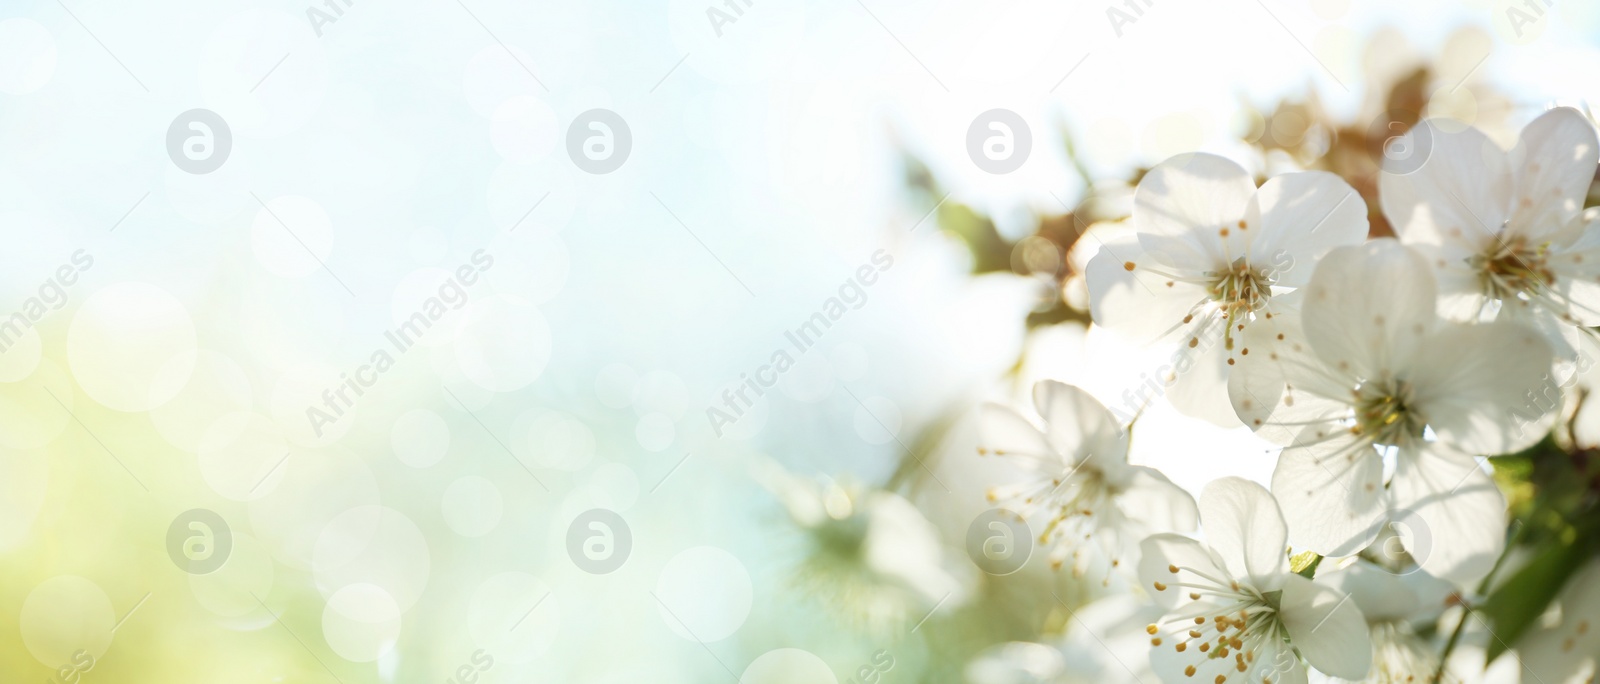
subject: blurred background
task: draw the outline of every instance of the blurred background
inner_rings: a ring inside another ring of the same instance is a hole
[[[1020,402],[1042,377],[1072,382],[1120,408],[1169,352],[1142,352],[1089,326],[1081,274],[1102,232],[1116,233],[1142,170],[1176,153],[1205,149],[1231,157],[1261,177],[1307,168],[1336,171],[1367,197],[1374,235],[1388,234],[1374,197],[1383,142],[1428,115],[1477,125],[1509,148],[1522,125],[1553,104],[1587,108],[1600,94],[1600,7],[1576,2],[1283,0],[1057,2],[678,0],[663,3],[470,0],[144,2],[9,0],[0,7],[0,514],[0,671],[6,681],[209,682],[1148,682],[1142,608],[1106,572],[1053,570],[1041,551],[1010,575],[988,574],[969,557],[968,532],[1007,465],[977,456],[972,409],[983,401]],[[1159,399],[1140,414],[1132,455],[1194,492],[1221,475],[1267,480],[1276,455],[1247,432],[1180,416]],[[1006,122],[1008,154],[983,155],[992,120]],[[1497,662],[1507,682],[1520,678],[1514,654]]]

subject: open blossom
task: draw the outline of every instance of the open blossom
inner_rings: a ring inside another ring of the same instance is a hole
[[[1168,684],[1225,684],[1229,681],[1252,684],[1304,684],[1307,680],[1306,663],[1327,675],[1358,680],[1368,673],[1373,655],[1367,623],[1354,603],[1336,590],[1291,572],[1286,551],[1287,529],[1277,501],[1264,487],[1242,479],[1230,477],[1213,481],[1200,496],[1200,514],[1206,544],[1174,534],[1157,534],[1143,541],[1138,571],[1140,581],[1169,612],[1160,623],[1150,624],[1152,669]]]
[[[1193,352],[1163,377],[1169,401],[1182,412],[1227,426],[1238,424],[1225,399],[1226,376],[1242,350],[1235,339],[1250,326],[1272,326],[1272,317],[1295,307],[1280,295],[1305,283],[1316,260],[1334,246],[1359,244],[1368,233],[1365,204],[1351,187],[1336,175],[1322,172],[1292,173],[1268,179],[1258,190],[1250,174],[1232,161],[1210,154],[1188,154],[1169,159],[1147,172],[1136,189],[1131,221],[1138,239],[1107,243],[1091,261],[1086,272],[1094,321],[1139,343],[1185,344]]]
[[[1261,435],[1284,445],[1271,484],[1279,499],[1296,501],[1286,512],[1293,547],[1333,556],[1350,556],[1371,544],[1384,522],[1403,517],[1422,526],[1428,534],[1400,539],[1427,572],[1464,585],[1487,571],[1503,547],[1505,522],[1504,496],[1471,455],[1505,453],[1527,447],[1542,437],[1544,429],[1517,429],[1517,421],[1548,425],[1545,404],[1528,400],[1546,384],[1553,359],[1549,344],[1533,329],[1509,322],[1467,324],[1441,321],[1435,311],[1436,289],[1424,257],[1390,238],[1333,250],[1319,263],[1306,289],[1302,315],[1283,322],[1298,329],[1284,336],[1246,335],[1252,353],[1231,379],[1230,393],[1240,417]],[[1410,546],[1429,541],[1425,554]]]
[[[774,463],[758,462],[752,475],[780,501],[807,539],[805,556],[792,580],[823,598],[831,609],[873,630],[900,630],[904,623],[943,605],[958,606],[966,600],[971,578],[964,563],[947,557],[937,530],[912,503],[892,492],[826,479],[821,480],[794,475]]]
[[[980,416],[980,452],[1006,458],[1016,466],[1022,477],[1013,484],[991,488],[988,498],[1027,518],[1044,521],[1038,542],[1051,547],[1052,566],[1059,567],[1070,555],[1077,573],[1090,558],[1082,553],[1079,545],[1096,541],[1101,557],[1116,566],[1127,549],[1150,532],[1194,529],[1197,512],[1192,498],[1155,469],[1128,464],[1128,436],[1104,406],[1082,389],[1052,381],[1043,381],[1034,386],[1034,405],[1044,423],[1042,427],[1010,408],[988,403]]]
[[[1372,684],[1391,684],[1409,682],[1428,682],[1438,671],[1440,662],[1438,645],[1418,632],[1436,622],[1453,593],[1449,584],[1422,572],[1396,574],[1364,561],[1359,561],[1347,567],[1318,574],[1316,582],[1333,587],[1343,595],[1349,595],[1368,621],[1372,641],[1373,666],[1366,677],[1355,680],[1332,679],[1336,681],[1357,681]],[[1461,681],[1456,676],[1445,681]]]
[[[1460,320],[1514,319],[1534,326],[1545,334],[1561,358],[1575,359],[1579,334],[1600,321],[1600,212],[1582,210],[1600,153],[1594,128],[1576,109],[1556,108],[1538,117],[1522,131],[1518,145],[1508,154],[1475,128],[1427,120],[1407,134],[1403,143],[1428,156],[1426,162],[1410,173],[1383,173],[1379,180],[1382,208],[1403,241],[1423,252],[1437,275],[1443,315]]]

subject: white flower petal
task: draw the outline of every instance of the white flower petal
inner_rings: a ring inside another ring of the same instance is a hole
[[[1176,485],[1156,469],[1142,466],[1130,466],[1132,474],[1127,485],[1118,498],[1118,506],[1129,519],[1153,531],[1189,532],[1194,530],[1198,522],[1198,509],[1196,503],[1186,490]]]
[[[1451,453],[1435,445],[1418,451],[1400,455],[1390,488],[1395,525],[1408,552],[1428,574],[1468,588],[1488,572],[1504,548],[1507,519],[1505,498],[1493,481],[1472,457]]]
[[[1520,301],[1504,302],[1496,320],[1522,325],[1537,331],[1550,347],[1557,362],[1576,360],[1578,348],[1583,334],[1573,323],[1561,318],[1560,312],[1547,307]]]
[[[946,570],[937,528],[909,501],[892,493],[876,492],[869,504],[870,520],[863,544],[866,565],[877,572],[896,579],[930,603],[950,598],[958,606],[965,598],[965,586]]]
[[[1160,266],[1136,241],[1124,240],[1105,243],[1089,262],[1085,274],[1090,297],[1091,314],[1095,323],[1116,332],[1135,344],[1148,345],[1173,335],[1183,324],[1184,319],[1211,296],[1204,287],[1153,273],[1150,268]],[[1199,271],[1179,275],[1198,277]]]
[[[1047,459],[1060,457],[1043,432],[1027,419],[1012,409],[997,404],[987,403],[979,407],[979,447],[989,452],[1002,455],[1017,454]],[[1071,466],[1063,460],[1064,467]]]
[[[1179,352],[1185,355],[1180,362],[1187,367],[1183,369],[1173,367],[1165,395],[1168,401],[1182,414],[1201,419],[1223,428],[1238,428],[1241,423],[1229,400],[1227,391],[1230,366],[1226,363],[1229,357],[1218,327],[1217,331],[1199,339],[1199,343],[1194,348],[1186,345],[1179,348]]]
[[[1582,209],[1600,157],[1600,149],[1594,128],[1578,110],[1566,106],[1547,111],[1523,129],[1518,144],[1511,153],[1510,164],[1514,179],[1513,211],[1507,232],[1527,238],[1531,244],[1554,239],[1559,244],[1568,244],[1575,235],[1565,230]]]
[[[1247,253],[1252,231],[1239,229],[1237,223],[1245,217],[1246,208],[1256,189],[1251,175],[1231,160],[1211,154],[1196,153],[1176,156],[1157,165],[1142,178],[1135,192],[1132,220],[1142,245],[1158,260],[1169,266],[1218,268]]]
[[[1329,572],[1318,571],[1315,581],[1333,588],[1342,595],[1348,594],[1369,622],[1397,620],[1408,620],[1423,608],[1420,598],[1403,576],[1390,572],[1368,562],[1358,562],[1350,566]]]
[[[1058,453],[1070,458],[1074,464],[1082,462],[1100,470],[1109,478],[1121,479],[1127,466],[1127,437],[1118,422],[1100,402],[1082,389],[1055,381],[1046,380],[1035,384],[1033,395],[1036,409],[1046,422],[1045,437]]]
[[[1287,527],[1277,501],[1267,489],[1253,482],[1235,477],[1224,477],[1213,481],[1203,490],[1199,503],[1201,521],[1208,543],[1226,563],[1234,576],[1247,577],[1261,591],[1274,591],[1288,570],[1287,547]]]
[[[1407,246],[1420,255],[1432,266],[1439,298],[1437,305],[1438,314],[1443,318],[1465,322],[1473,322],[1483,319],[1489,299],[1484,295],[1483,285],[1478,272],[1469,265],[1469,260],[1476,255],[1457,243],[1438,244],[1406,242]]]
[[[1230,399],[1240,420],[1264,438],[1281,445],[1293,444],[1304,426],[1324,423],[1349,414],[1348,397],[1357,380],[1353,374],[1329,369],[1305,341],[1298,313],[1281,311],[1270,319],[1260,318],[1248,325],[1237,340],[1238,346],[1250,353],[1240,355],[1228,378]]]
[[[1279,286],[1298,287],[1308,281],[1317,259],[1334,247],[1360,244],[1365,240],[1369,229],[1366,204],[1357,192],[1338,176],[1327,172],[1304,172],[1281,175],[1267,180],[1251,200],[1247,214],[1248,229],[1254,233],[1250,250],[1250,263],[1257,267],[1270,267]]]
[[[1511,204],[1512,175],[1506,153],[1479,130],[1469,126],[1457,132],[1448,131],[1430,121],[1424,121],[1403,136],[1413,148],[1428,155],[1424,164],[1409,173],[1395,173],[1395,164],[1387,164],[1379,179],[1379,197],[1383,211],[1399,237],[1408,243],[1463,244],[1476,253],[1482,245],[1492,244],[1493,235],[1508,217]]]
[[[1435,283],[1430,268],[1420,255],[1392,239],[1377,239],[1357,247],[1343,247],[1330,251],[1319,263],[1309,283],[1302,308],[1302,324],[1310,345],[1330,367],[1368,378],[1391,377],[1395,371],[1411,365],[1425,335],[1437,324]]]
[[[1295,552],[1312,551],[1328,556],[1340,557],[1353,555],[1370,544],[1377,534],[1386,514],[1385,493],[1382,485],[1383,467],[1378,454],[1346,430],[1336,430],[1318,438],[1315,428],[1307,428],[1297,440],[1302,446],[1286,447],[1280,455],[1272,480],[1272,491],[1283,501],[1294,502],[1283,510],[1289,531],[1288,542]]]
[[[1565,298],[1568,305],[1567,312],[1580,324],[1586,327],[1600,326],[1600,207],[1594,207],[1584,211],[1574,223],[1573,231],[1579,235],[1573,244],[1552,254],[1546,266],[1555,273],[1559,291]]]
[[[1215,578],[1226,579],[1232,577],[1220,558],[1197,541],[1173,533],[1159,533],[1148,537],[1140,543],[1140,557],[1137,572],[1141,587],[1160,605],[1169,610],[1190,601],[1187,597],[1186,590],[1176,585],[1191,575],[1183,572],[1173,574],[1172,568],[1189,569]]]
[[[1372,665],[1372,646],[1367,622],[1350,596],[1297,575],[1290,575],[1284,585],[1279,614],[1296,648],[1313,667],[1326,674],[1349,680],[1358,680],[1366,676]]]
[[[1570,577],[1555,601],[1562,607],[1560,618],[1551,624],[1541,625],[1520,639],[1518,650],[1530,676],[1525,682],[1543,682],[1547,684],[1582,684],[1600,676],[1600,559],[1592,561]]]
[[[1414,393],[1413,407],[1424,417],[1443,442],[1463,451],[1491,455],[1515,451],[1539,441],[1548,427],[1551,402],[1532,399],[1544,396],[1549,385],[1553,358],[1550,347],[1538,332],[1518,324],[1498,322],[1474,325],[1446,324],[1424,339],[1425,354],[1420,355],[1409,377]]]

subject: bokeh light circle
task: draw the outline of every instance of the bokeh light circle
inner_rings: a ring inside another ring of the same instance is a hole
[[[96,583],[83,577],[72,575],[60,575],[46,580],[31,590],[23,601],[18,620],[23,643],[36,660],[52,669],[73,663],[75,652],[82,650],[96,660],[103,656],[111,644],[116,617],[110,598]]]
[[[325,605],[321,620],[324,639],[332,650],[342,658],[355,662],[372,662],[389,653],[397,643],[401,627],[401,610],[393,597],[381,587],[364,583],[356,583],[341,588],[330,597]]]
[[[492,531],[499,522],[503,511],[503,501],[500,491],[491,480],[477,476],[467,476],[455,480],[444,491],[441,502],[441,513],[446,523],[455,533],[465,537],[480,537]]]
[[[655,592],[659,602],[657,607],[663,622],[682,638],[693,641],[716,642],[733,635],[746,620],[752,607],[753,587],[749,573],[741,561],[727,551],[711,546],[699,546],[680,552],[667,562],[658,576]]]
[[[338,448],[298,451],[280,467],[282,474],[272,491],[248,503],[250,526],[256,537],[269,547],[275,558],[291,568],[308,570],[313,567],[316,544],[323,529],[333,520],[348,511],[363,506],[374,506],[380,502],[380,493],[376,478],[367,463],[353,452]]]
[[[197,343],[196,331],[187,308],[166,290],[146,283],[124,282],[108,286],[90,295],[74,316],[68,332],[67,349],[69,364],[78,384],[90,398],[112,409],[129,412],[147,411],[163,404],[181,389],[182,384],[173,382],[173,378],[181,377],[186,381],[193,364],[170,367],[168,361],[193,357]]]
[[[456,356],[464,375],[473,383],[487,390],[498,392],[511,392],[527,386],[541,375],[550,357],[552,342],[550,329],[544,317],[537,308],[502,296],[488,299],[475,300],[468,306],[456,338]]]
[[[837,684],[838,680],[825,661],[808,651],[792,648],[782,648],[766,652],[752,661],[739,678],[739,684]]]
[[[414,605],[426,587],[431,569],[431,557],[428,543],[419,528],[404,514],[386,507],[371,505],[349,509],[329,521],[318,536],[313,552],[313,572],[318,585],[325,595],[338,588],[357,583],[373,584],[388,593],[404,612]]]
[[[624,408],[631,404],[638,392],[639,375],[630,367],[620,363],[611,363],[602,368],[596,376],[595,385],[596,395],[602,403],[611,408]]]
[[[520,572],[506,572],[489,577],[475,590],[468,607],[468,631],[475,644],[509,663],[528,663],[544,655],[558,636],[561,623],[561,604],[547,584],[535,576]]]
[[[249,535],[235,534],[232,540],[232,548],[226,561],[215,571],[204,574],[189,574],[188,579],[190,590],[199,604],[210,612],[223,617],[237,617],[246,615],[261,609],[256,597],[268,597],[274,585],[275,567],[271,554],[262,543]]]
[[[198,461],[203,480],[218,494],[233,501],[246,501],[271,493],[283,474],[282,466],[291,454],[291,449],[274,422],[259,414],[248,412],[233,412],[213,421],[203,434],[198,444]]]
[[[649,451],[658,452],[669,448],[673,443],[676,437],[676,428],[672,420],[663,413],[650,413],[640,417],[636,424],[635,431],[636,440],[641,447]]]
[[[435,412],[427,409],[412,409],[395,420],[391,433],[391,445],[397,458],[403,463],[413,468],[427,468],[437,463],[448,453],[451,442],[451,433],[447,422]]]
[[[531,464],[537,467],[574,471],[584,468],[594,456],[596,451],[596,440],[593,432],[588,425],[576,417],[565,412],[536,410],[524,413],[517,419],[514,429],[514,443],[520,447],[517,451],[526,453]]]

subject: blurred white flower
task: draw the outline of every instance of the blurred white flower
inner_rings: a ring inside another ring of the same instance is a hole
[[[979,453],[999,456],[1014,462],[1022,476],[1016,483],[990,488],[988,498],[1025,518],[1042,521],[1038,542],[1051,548],[1050,561],[1057,569],[1069,556],[1074,560],[1073,571],[1081,576],[1090,557],[1082,553],[1079,545],[1092,540],[1098,543],[1102,558],[1115,567],[1132,545],[1153,531],[1190,531],[1196,526],[1196,508],[1191,496],[1155,469],[1128,464],[1128,435],[1103,405],[1082,389],[1054,381],[1042,381],[1034,386],[1034,406],[1045,424],[1042,428],[1013,409],[989,403],[981,408]]]
[[[1008,642],[987,649],[969,663],[965,671],[969,684],[1147,684],[1155,679],[1149,665],[1146,625],[1162,616],[1163,610],[1143,595],[1125,591],[1112,594],[1069,612],[1061,640],[1052,643]]]
[[[1067,662],[1060,650],[1044,644],[1029,642],[1006,642],[986,649],[966,665],[964,673],[965,679],[969,684],[1072,684],[1084,680],[1070,675]]]
[[[1152,645],[1151,664],[1157,675],[1170,684],[1239,681],[1254,684],[1305,684],[1307,663],[1326,674],[1349,679],[1364,678],[1372,662],[1371,640],[1365,619],[1349,597],[1290,571],[1286,550],[1287,527],[1276,500],[1264,487],[1242,479],[1229,477],[1213,481],[1201,495],[1200,506],[1201,525],[1208,540],[1206,545],[1175,534],[1157,534],[1143,541],[1138,577],[1168,611],[1161,623],[1147,626]]]
[[[1228,369],[1243,352],[1234,338],[1249,326],[1272,326],[1272,317],[1294,307],[1278,295],[1304,284],[1316,259],[1335,246],[1358,244],[1368,235],[1365,203],[1339,176],[1322,172],[1291,173],[1267,180],[1258,190],[1250,174],[1230,160],[1210,154],[1190,154],[1171,158],[1147,172],[1135,192],[1132,222],[1138,238],[1105,245],[1090,262],[1087,272],[1093,321],[1141,343],[1171,342],[1185,344],[1194,352],[1164,373],[1168,399],[1184,413],[1230,427],[1239,423],[1223,399]]]
[[[1527,669],[1524,683],[1543,682],[1547,684],[1591,684],[1600,674],[1600,559],[1591,559],[1586,566],[1571,576],[1554,602],[1560,608],[1546,616],[1542,624],[1518,640],[1521,660]]]
[[[952,608],[965,602],[973,574],[945,549],[935,528],[909,501],[892,492],[837,482],[831,479],[811,479],[793,475],[773,463],[763,462],[755,471],[756,479],[782,502],[793,520],[808,535],[808,554],[795,574],[796,583],[836,610],[877,630],[923,615],[936,606]]]
[[[1408,131],[1402,143],[1427,159],[1419,168],[1380,174],[1380,202],[1401,240],[1425,253],[1439,280],[1441,314],[1460,320],[1506,318],[1526,322],[1546,335],[1560,358],[1575,359],[1579,333],[1600,322],[1600,212],[1582,210],[1600,153],[1594,128],[1578,110],[1562,107],[1546,112],[1527,126],[1509,155],[1475,127],[1453,132],[1431,120]]]
[[[1366,677],[1353,680],[1329,677],[1329,681],[1353,681],[1377,684],[1430,681],[1439,668],[1439,647],[1433,641],[1420,635],[1416,629],[1436,621],[1446,606],[1446,599],[1454,594],[1449,585],[1420,571],[1399,575],[1365,562],[1358,562],[1348,567],[1319,574],[1315,581],[1332,587],[1342,595],[1349,595],[1368,621],[1373,646],[1373,667]]]
[[[1401,542],[1429,574],[1465,585],[1486,573],[1504,545],[1505,503],[1501,492],[1470,454],[1501,454],[1533,445],[1548,429],[1549,405],[1527,399],[1546,385],[1553,358],[1548,343],[1533,329],[1504,321],[1471,325],[1441,321],[1435,312],[1436,289],[1424,257],[1390,238],[1359,246],[1334,249],[1319,263],[1306,290],[1302,317],[1285,317],[1288,337],[1246,334],[1245,343],[1257,351],[1233,375],[1229,390],[1239,416],[1262,436],[1284,445],[1271,483],[1275,495],[1297,503],[1286,510],[1293,548],[1331,556],[1351,556],[1372,543],[1384,522],[1402,516],[1426,533],[1402,537]]]

